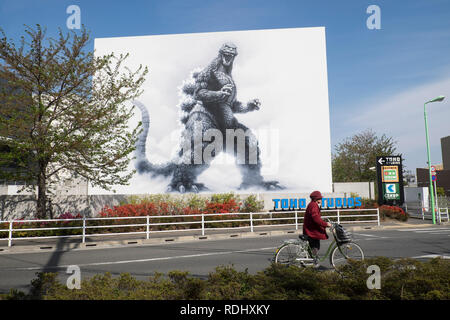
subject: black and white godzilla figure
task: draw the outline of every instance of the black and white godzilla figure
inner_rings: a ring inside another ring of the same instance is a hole
[[[226,133],[227,129],[237,130],[241,129],[247,133],[245,140],[245,161],[236,163],[242,175],[242,182],[239,189],[246,189],[252,187],[261,188],[268,190],[283,189],[277,181],[265,181],[261,175],[261,169],[260,152],[257,139],[246,126],[242,124],[235,118],[234,113],[244,113],[260,109],[260,103],[258,99],[253,99],[245,105],[236,100],[236,87],[231,74],[234,60],[237,55],[237,47],[231,43],[225,43],[220,49],[217,57],[205,68],[199,72],[193,72],[190,81],[185,82],[182,88],[182,93],[185,99],[181,102],[180,106],[184,114],[181,120],[184,127],[181,140],[188,141],[190,146],[195,139],[195,126],[200,125],[202,137],[209,130],[219,130],[223,139],[222,148],[238,158],[238,149],[234,143],[234,150],[226,150]],[[133,102],[141,110],[142,116],[143,129],[136,146],[136,167],[138,174],[148,173],[152,175],[172,176],[167,192],[197,192],[208,189],[202,184],[195,182],[198,176],[210,166],[208,161],[195,162],[196,153],[202,153],[211,142],[201,140],[201,150],[188,148],[189,154],[182,154],[187,151],[181,146],[177,159],[165,164],[159,165],[150,163],[147,158],[145,146],[150,123],[147,109],[138,101]],[[255,161],[250,161],[252,149],[256,152]],[[210,156],[215,157],[218,150],[213,150]],[[180,159],[187,156],[189,161],[179,161]]]

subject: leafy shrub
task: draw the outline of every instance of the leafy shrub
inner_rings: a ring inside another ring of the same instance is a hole
[[[240,212],[259,212],[263,211],[264,207],[264,201],[262,200],[258,201],[256,196],[255,195],[251,195],[244,199],[243,204],[241,208]]]
[[[450,261],[438,258],[423,262],[411,259],[395,260],[383,257],[377,257],[358,262],[354,261],[340,268],[339,273],[332,271],[322,271],[311,268],[304,269],[293,266],[286,267],[274,264],[253,275],[246,271],[236,271],[233,266],[219,266],[205,280],[190,276],[186,271],[171,271],[165,276],[159,272],[149,277],[147,281],[136,280],[130,274],[124,273],[115,278],[109,273],[82,280],[81,290],[70,290],[58,281],[55,273],[39,273],[36,279],[31,282],[31,289],[29,294],[14,290],[0,297],[0,299],[45,299],[58,300],[62,299],[77,300],[123,300],[127,299],[202,300],[208,299],[227,300],[347,300],[351,299],[364,300],[411,300],[450,299]],[[381,289],[368,289],[366,282],[369,276],[366,272],[369,265],[376,265],[380,267],[381,275]]]

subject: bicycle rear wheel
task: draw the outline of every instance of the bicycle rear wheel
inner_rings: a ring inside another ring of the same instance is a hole
[[[330,261],[332,265],[335,269],[341,266],[348,264],[348,260],[353,260],[360,261],[364,260],[364,255],[363,251],[359,245],[355,243],[352,242],[340,245],[340,250],[338,246],[334,249],[331,255],[331,261]]]
[[[309,258],[307,252],[303,249],[301,245],[297,244],[290,243],[286,244],[279,248],[275,257],[275,263],[287,265],[301,265],[301,259]]]
[[[275,263],[289,265],[294,264],[296,260],[298,250],[300,249],[299,245],[290,243],[291,244],[286,244],[279,248],[277,251],[275,258]]]

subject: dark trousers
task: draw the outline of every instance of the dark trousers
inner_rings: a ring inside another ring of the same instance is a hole
[[[318,253],[320,249],[320,241],[321,240],[317,239],[308,238],[309,245],[311,249],[312,253],[314,257],[317,257]]]

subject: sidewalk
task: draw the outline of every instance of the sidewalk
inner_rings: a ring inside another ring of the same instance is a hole
[[[39,239],[34,239],[20,240],[20,238],[13,239],[11,247],[8,247],[8,240],[0,240],[0,253],[9,253],[51,251],[67,251],[77,249],[102,248],[139,245],[146,244],[161,244],[165,243],[237,238],[252,238],[266,236],[292,235],[301,233],[302,227],[300,224],[297,231],[294,226],[269,226],[255,227],[254,232],[250,232],[250,228],[231,230],[222,230],[206,229],[203,236],[200,229],[186,230],[182,232],[152,232],[147,240],[145,234],[139,234],[135,235],[131,234],[109,235],[90,237],[86,235],[85,243],[82,243],[81,237],[71,238]],[[372,223],[350,224],[343,224],[345,228],[351,232],[371,229],[372,230],[383,230],[405,228],[433,227],[432,221],[411,218],[406,222],[400,222],[393,220],[382,221],[379,226]],[[443,223],[444,226],[449,223]]]

